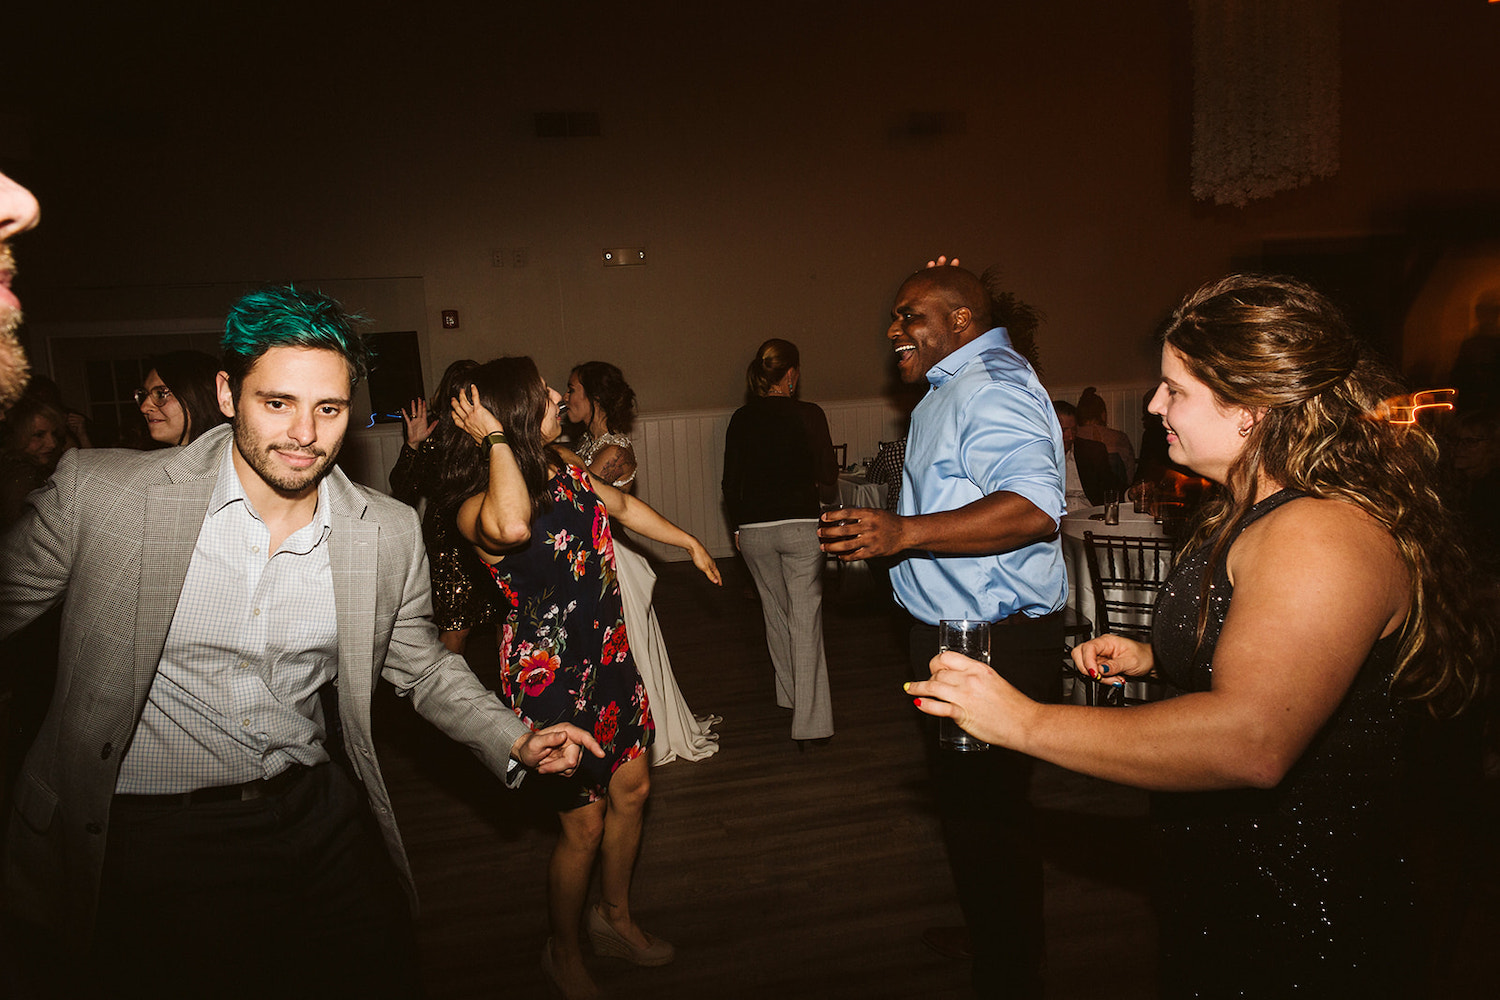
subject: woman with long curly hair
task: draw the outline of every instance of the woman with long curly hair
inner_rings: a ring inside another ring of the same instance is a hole
[[[603,759],[587,756],[571,777],[540,776],[559,811],[562,832],[549,864],[549,939],[541,960],[550,982],[567,998],[598,995],[582,958],[579,937],[593,861],[600,856],[602,901],[587,912],[588,932],[595,951],[643,965],[662,965],[675,957],[672,945],[643,931],[631,916],[629,892],[650,782],[646,755],[654,736],[647,698],[632,656],[616,576],[612,519],[649,538],[682,547],[711,582],[721,582],[715,563],[701,543],[637,499],[588,474],[576,454],[557,448],[560,394],[548,388],[529,357],[501,358],[473,369],[452,406],[454,424],[469,436],[445,450],[439,505],[458,499],[456,526],[494,577],[504,618],[500,629],[501,697],[533,729],[567,721],[592,733],[605,751]]]
[[[1398,406],[1400,387],[1365,351],[1330,301],[1297,280],[1235,274],[1196,291],[1176,310],[1164,333],[1161,383],[1149,407],[1166,425],[1171,458],[1223,485],[1181,551],[1158,606],[1151,644],[1102,635],[1073,650],[1078,671],[1111,682],[1155,672],[1183,694],[1127,710],[1035,704],[986,668],[950,653],[934,658],[932,680],[908,685],[925,713],[952,717],[975,735],[1084,773],[1153,790],[1158,833],[1163,995],[1410,997],[1421,956],[1413,926],[1412,827],[1426,743],[1444,720],[1473,709],[1484,693],[1491,636],[1466,575],[1467,558],[1436,492],[1437,452],[1430,434]]]

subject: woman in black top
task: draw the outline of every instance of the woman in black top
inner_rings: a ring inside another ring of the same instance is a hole
[[[763,609],[769,650],[775,671],[777,704],[793,711],[791,735],[802,746],[832,737],[833,727],[821,614],[823,556],[816,533],[820,504],[835,496],[837,469],[826,417],[818,406],[794,398],[800,377],[798,348],[786,340],[772,339],[761,345],[746,374],[751,399],[732,416],[726,438],[723,490],[737,545],[757,585]]]
[[[442,509],[431,500],[437,495],[443,474],[441,455],[445,440],[451,435],[463,435],[453,425],[451,415],[452,398],[468,383],[467,378],[479,364],[471,359],[459,359],[448,366],[430,403],[418,398],[402,411],[406,435],[398,460],[390,474],[391,495],[415,507],[425,497],[429,502],[423,516],[423,535],[428,555],[432,588],[433,616],[445,647],[463,654],[471,628],[496,621],[498,616],[492,586],[482,565],[454,528],[454,509]]]

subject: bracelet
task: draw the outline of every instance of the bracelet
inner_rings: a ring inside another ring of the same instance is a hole
[[[487,450],[497,444],[507,444],[507,439],[503,431],[496,431],[488,434],[483,438],[482,447]]]

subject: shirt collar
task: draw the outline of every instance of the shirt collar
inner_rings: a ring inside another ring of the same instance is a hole
[[[933,389],[943,385],[972,360],[986,351],[999,347],[1011,347],[1007,329],[998,326],[992,328],[973,340],[955,350],[932,366],[926,376]]]

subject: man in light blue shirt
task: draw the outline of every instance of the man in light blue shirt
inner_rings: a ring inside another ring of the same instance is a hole
[[[916,676],[926,677],[928,660],[937,653],[936,624],[943,619],[981,619],[991,621],[991,662],[1002,675],[1035,700],[1056,701],[1061,696],[1062,611],[1067,587],[1057,527],[1064,511],[1062,435],[1048,395],[1003,328],[993,325],[991,296],[980,278],[954,264],[921,270],[901,285],[887,333],[903,381],[927,380],[931,388],[912,414],[898,512],[864,509],[838,511],[842,526],[822,529],[823,549],[845,560],[901,556],[890,577],[898,601],[914,618],[910,647]],[[1023,755],[996,748],[974,754],[940,750],[935,770],[947,846],[967,924],[968,941],[959,929],[930,929],[923,936],[942,953],[974,957],[974,985],[981,996],[1040,996],[1043,951],[1042,870],[1027,793],[1032,761]]]

